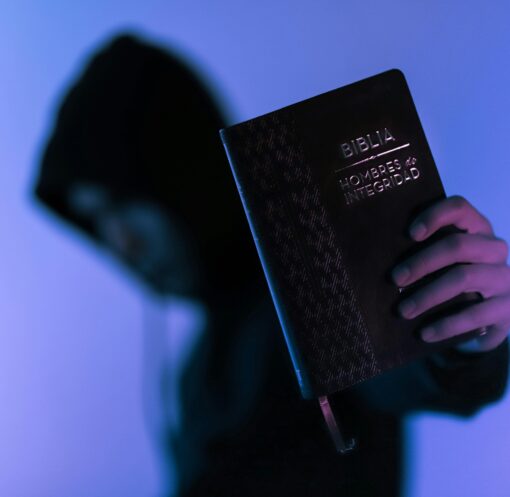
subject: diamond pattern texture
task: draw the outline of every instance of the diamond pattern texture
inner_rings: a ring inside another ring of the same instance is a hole
[[[313,180],[311,166],[307,162],[296,134],[291,112],[281,110],[228,129],[223,136],[230,154],[231,163],[269,281],[292,354],[303,378],[302,392],[305,397],[328,395],[380,373],[367,328],[342,259],[341,247],[329,218],[317,184]]]

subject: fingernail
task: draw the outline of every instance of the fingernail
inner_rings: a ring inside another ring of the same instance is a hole
[[[424,341],[429,342],[435,341],[434,340],[436,334],[435,331],[432,327],[427,327],[421,330],[421,337]]]
[[[403,317],[409,318],[413,317],[415,308],[416,308],[416,304],[414,300],[410,299],[407,299],[402,302],[398,305],[398,309],[400,313]]]
[[[424,223],[420,222],[414,224],[412,224],[409,230],[409,234],[413,239],[418,240],[422,239],[425,235],[427,231],[427,229]]]
[[[402,286],[409,277],[410,275],[410,271],[408,267],[404,265],[400,266],[398,266],[393,269],[392,273],[392,277],[396,284],[400,286]]]

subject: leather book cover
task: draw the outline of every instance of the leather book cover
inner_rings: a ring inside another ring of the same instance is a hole
[[[224,129],[220,132],[292,359],[302,394],[306,398],[329,395],[398,366],[472,337],[475,332],[434,344],[422,343],[416,331],[438,316],[466,304],[473,296],[461,295],[409,321],[397,315],[396,306],[408,289],[399,289],[390,278],[391,269],[400,261],[445,233],[439,233],[429,241],[418,243],[409,237],[407,230],[414,217],[425,207],[446,196],[404,76],[400,71],[394,69]],[[426,283],[428,276],[413,286]]]

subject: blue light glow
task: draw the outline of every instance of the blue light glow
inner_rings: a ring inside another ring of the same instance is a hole
[[[130,27],[184,54],[211,80],[231,110],[232,124],[396,66],[404,71],[448,194],[463,194],[491,220],[497,235],[510,240],[510,220],[507,200],[510,171],[507,151],[510,104],[509,28],[510,6],[509,2],[410,2],[402,0],[391,2],[272,1],[242,2],[231,0],[183,2],[118,0],[102,1],[20,1],[3,4],[0,37],[0,179],[2,240],[0,246],[0,495],[22,497],[90,497],[112,495],[128,497],[158,495],[163,485],[159,464],[144,425],[142,409],[142,302],[146,297],[97,251],[36,208],[28,196],[35,168],[61,94],[91,52],[116,31]],[[427,414],[409,420],[407,496],[508,497],[510,490],[510,432],[507,428],[509,397],[469,421]]]

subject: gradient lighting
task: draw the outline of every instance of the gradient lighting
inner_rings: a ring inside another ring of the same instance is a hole
[[[508,2],[404,2],[261,1],[250,4],[232,1],[144,2],[112,0],[108,2],[20,1],[3,6],[0,51],[1,210],[0,351],[0,495],[19,497],[96,497],[118,495],[127,497],[160,495],[164,482],[154,445],[144,423],[142,388],[143,309],[148,305],[146,296],[109,259],[36,208],[27,197],[33,173],[59,97],[91,51],[120,28],[133,27],[184,53],[209,77],[231,110],[231,122],[246,119],[396,66],[405,72],[448,194],[463,194],[491,220],[499,237],[510,239],[507,199],[510,176],[506,146],[510,111],[510,68],[507,62],[510,44]],[[409,419],[408,476],[406,484],[407,496],[507,497],[510,493],[510,475],[506,468],[510,455],[510,433],[506,428],[509,397],[469,420],[424,413]]]

